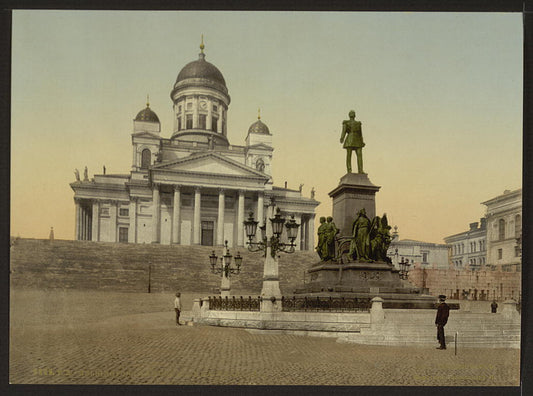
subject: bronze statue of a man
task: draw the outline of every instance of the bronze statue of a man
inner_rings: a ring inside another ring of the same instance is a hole
[[[356,150],[358,173],[364,173],[363,168],[362,148],[365,146],[362,135],[362,127],[360,121],[355,120],[355,111],[351,110],[349,113],[349,120],[344,120],[342,124],[342,134],[340,140],[341,143],[345,142],[343,146],[347,151],[346,164],[348,173],[352,172],[351,160],[352,154],[352,150]]]

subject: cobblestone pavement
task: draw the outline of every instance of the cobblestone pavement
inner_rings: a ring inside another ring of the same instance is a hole
[[[11,291],[10,382],[14,384],[164,384],[199,385],[368,385],[519,386],[519,351],[500,349],[460,349],[456,357],[452,348],[444,351],[423,347],[387,347],[336,343],[334,339],[261,332],[229,328],[202,326],[175,326],[169,295],[145,295],[128,293]],[[186,301],[193,297],[183,296]]]

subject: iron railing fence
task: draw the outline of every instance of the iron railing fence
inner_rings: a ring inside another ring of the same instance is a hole
[[[322,311],[335,312],[369,312],[371,307],[371,298],[355,298],[333,297],[294,297],[282,297],[282,311],[314,311],[318,312]]]
[[[229,299],[228,296],[224,297],[218,296],[220,297],[208,297],[209,301],[209,309],[212,310],[240,311],[260,311],[260,305],[261,297],[253,298],[249,295],[247,298],[242,296],[238,297],[232,296]]]

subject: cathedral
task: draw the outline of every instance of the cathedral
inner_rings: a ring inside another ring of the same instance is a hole
[[[273,154],[272,135],[268,127],[259,117],[249,128],[243,145],[232,145],[227,137],[227,115],[229,110],[230,98],[224,77],[218,68],[206,60],[202,41],[198,59],[186,64],[179,73],[170,94],[173,105],[173,128],[169,138],[162,137],[159,118],[148,103],[133,120],[131,171],[125,174],[98,174],[89,180],[87,172],[70,185],[73,190],[76,209],[75,240],[134,243],[221,245],[228,241],[229,246],[243,246],[247,240],[243,224],[251,212],[260,226],[265,222],[266,208],[272,197],[286,219],[293,217],[300,226],[296,244],[296,250],[312,250],[314,246],[314,212],[319,203],[312,192],[310,197],[303,197],[301,191],[274,186],[271,169]]]

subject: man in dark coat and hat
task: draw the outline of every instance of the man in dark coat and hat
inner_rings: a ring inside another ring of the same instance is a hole
[[[441,346],[437,348],[442,350],[446,349],[445,335],[444,330],[444,326],[446,325],[449,315],[449,306],[445,303],[446,295],[439,295],[439,300],[440,304],[438,305],[436,318],[435,323],[437,327],[437,338]]]

